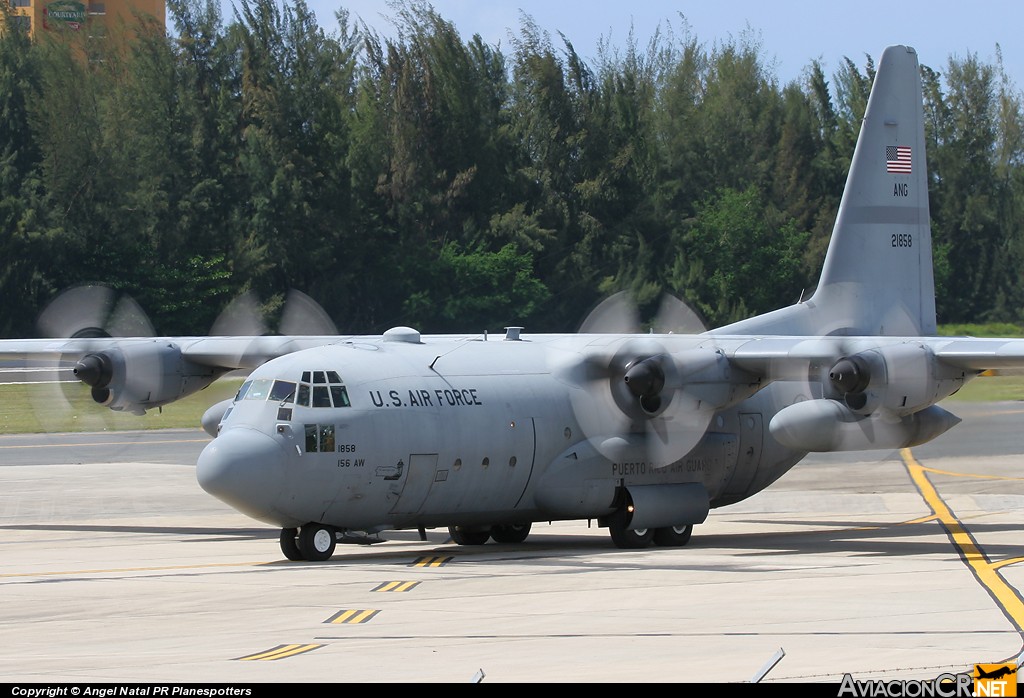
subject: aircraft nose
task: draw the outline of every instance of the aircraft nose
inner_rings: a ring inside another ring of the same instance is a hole
[[[275,508],[275,504],[284,485],[285,455],[283,448],[270,436],[254,429],[238,427],[224,431],[205,447],[198,459],[196,473],[199,484],[207,492],[244,513],[259,520],[266,520]]]

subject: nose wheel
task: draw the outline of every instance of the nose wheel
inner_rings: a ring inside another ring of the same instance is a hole
[[[334,553],[336,546],[336,538],[335,531],[332,527],[317,523],[310,522],[299,529],[289,528],[282,529],[280,536],[280,544],[282,552],[287,559],[294,561],[324,561],[329,559]]]
[[[300,550],[298,544],[298,529],[294,528],[285,528],[281,530],[280,539],[280,544],[282,552],[288,560],[295,561],[302,561],[305,559]]]

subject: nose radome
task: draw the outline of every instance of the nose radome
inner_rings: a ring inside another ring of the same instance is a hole
[[[237,427],[224,431],[205,447],[198,459],[196,473],[199,484],[207,492],[242,512],[258,520],[268,521],[284,484],[285,464],[285,451],[271,436],[251,428]]]

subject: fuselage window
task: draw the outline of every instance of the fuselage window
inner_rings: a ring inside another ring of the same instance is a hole
[[[305,438],[305,448],[306,452],[318,452],[318,442],[317,438],[318,434],[317,424],[304,424]]]

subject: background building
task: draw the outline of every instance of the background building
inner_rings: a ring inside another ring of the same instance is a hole
[[[165,0],[86,0],[82,2],[75,0],[0,0],[0,2],[9,2],[11,9],[11,23],[28,31],[32,38],[37,39],[46,33],[69,32],[74,36],[92,40],[117,37],[124,38],[148,20],[153,21],[163,31],[166,27],[166,13]]]

